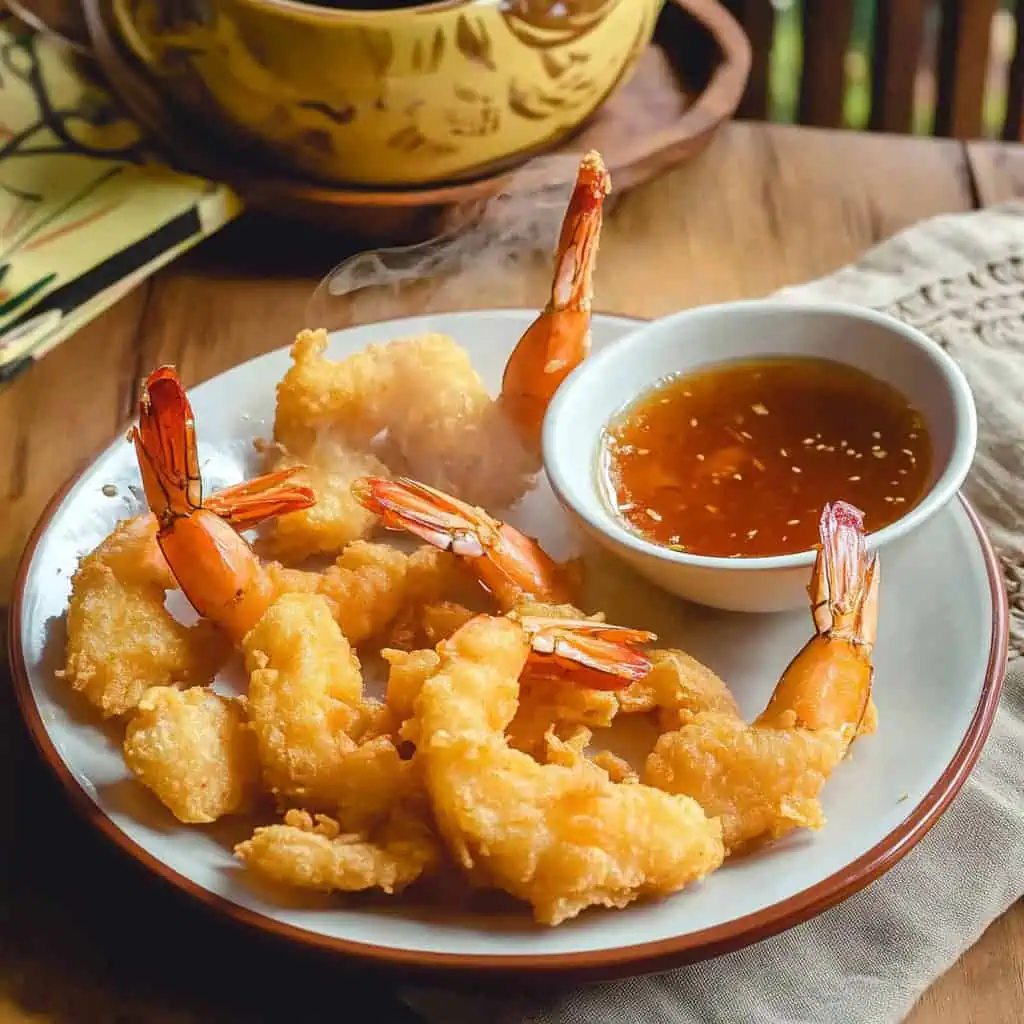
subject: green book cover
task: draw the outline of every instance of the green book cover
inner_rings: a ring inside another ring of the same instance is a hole
[[[242,203],[228,187],[175,171],[159,158],[139,127],[124,115],[113,96],[83,72],[80,58],[57,40],[27,30],[8,14],[0,15],[0,387],[114,303],[141,280],[237,216]]]

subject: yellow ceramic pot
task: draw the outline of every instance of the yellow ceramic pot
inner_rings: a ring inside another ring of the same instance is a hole
[[[221,130],[255,143],[279,164],[307,177],[374,186],[412,186],[474,177],[551,146],[578,127],[623,79],[651,39],[662,0],[443,0],[382,10],[343,10],[296,0],[113,0],[117,29],[170,98]]]

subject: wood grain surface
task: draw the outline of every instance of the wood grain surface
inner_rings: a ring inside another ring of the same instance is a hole
[[[376,1024],[414,1020],[390,994],[395,978],[347,975],[341,965],[296,952],[218,921],[153,880],[78,821],[30,746],[4,673],[0,688],[0,1024],[96,1021],[278,1021],[361,1020],[371,1010]],[[1024,194],[1024,152],[1004,146],[737,123],[723,132],[700,158],[619,199],[607,219],[596,279],[597,308],[647,317],[710,301],[754,296],[832,272],[891,234],[923,218]],[[289,343],[306,321],[307,306],[319,281],[347,253],[344,241],[246,216],[137,289],[0,393],[0,604],[8,601],[17,561],[42,506],[61,483],[105,446],[132,412],[141,376],[159,362],[172,361],[190,386],[252,356]],[[1024,914],[1018,906],[990,928],[975,947],[923,996],[909,1019],[913,1024],[1017,1022],[1024,1004]],[[550,254],[540,250],[517,258],[469,260],[458,277],[332,300],[329,327],[435,309],[540,304],[545,299]],[[228,948],[246,964],[243,976],[225,970],[222,953]]]

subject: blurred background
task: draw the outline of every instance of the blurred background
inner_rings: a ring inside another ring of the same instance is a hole
[[[755,62],[767,61],[767,94],[762,98],[757,95],[756,76],[746,102],[748,114],[782,122],[808,122],[800,113],[800,83],[807,37],[805,18],[819,18],[818,32],[841,34],[849,28],[849,40],[845,54],[845,89],[842,102],[842,126],[857,129],[882,126],[871,124],[872,69],[881,64],[876,27],[880,20],[910,34],[901,38],[900,57],[914,62],[910,38],[920,36],[920,49],[914,72],[910,129],[914,134],[935,134],[935,109],[944,20],[957,22],[955,33],[948,28],[950,46],[957,40],[962,49],[961,60],[983,62],[984,97],[979,135],[999,138],[1006,117],[1011,70],[1024,0],[958,0],[827,0],[727,0],[726,5],[744,23],[755,49]],[[1007,126],[1008,138],[1019,132],[1019,126]],[[988,39],[970,38],[987,30]]]

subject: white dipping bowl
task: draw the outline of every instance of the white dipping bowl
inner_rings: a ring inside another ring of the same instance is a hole
[[[976,411],[970,388],[958,366],[929,337],[891,317],[859,306],[830,303],[793,303],[777,300],[755,300],[695,308],[651,322],[589,358],[562,383],[546,415],[542,441],[545,469],[559,501],[585,533],[658,586],[682,598],[714,608],[746,612],[775,612],[807,606],[807,586],[815,556],[814,550],[780,556],[740,558],[710,557],[681,552],[647,541],[628,528],[609,502],[612,493],[602,480],[602,456],[608,424],[638,398],[668,377],[727,361],[779,356],[818,357],[845,363],[896,387],[923,416],[933,445],[932,475],[923,499],[900,519],[867,537],[870,550],[881,550],[922,525],[956,495],[973,461],[977,437]]]

